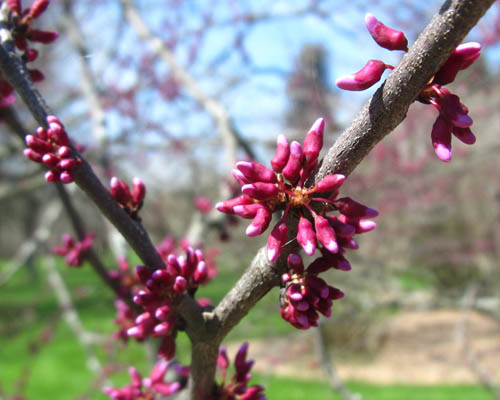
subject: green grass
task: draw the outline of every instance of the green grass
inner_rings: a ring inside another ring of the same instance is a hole
[[[87,368],[85,352],[63,319],[59,318],[60,312],[54,295],[44,279],[43,269],[38,268],[39,278],[32,280],[26,270],[19,270],[6,285],[0,287],[0,388],[11,394],[21,377],[26,377],[24,394],[28,400],[66,400],[86,395],[88,399],[107,399],[101,392],[102,383],[96,383],[95,378]],[[98,279],[88,266],[78,269],[70,269],[59,262],[57,267],[66,281],[85,328],[108,337],[116,329],[112,322],[114,316],[113,295]],[[440,399],[469,400],[489,399],[488,394],[478,386],[420,386],[396,385],[382,386],[359,383],[349,383],[351,390],[362,393],[365,398],[378,400],[415,399],[436,400]],[[280,319],[278,292],[277,288],[264,298],[259,303],[230,334],[226,341],[241,341],[290,333],[295,330]],[[324,382],[305,381],[271,376],[257,375],[253,382],[265,385],[268,398],[272,400],[315,399],[339,399]],[[110,377],[112,385],[125,385],[129,380],[126,368],[133,364],[145,375],[149,374],[150,366],[142,344],[132,341],[126,346],[108,345],[98,345],[95,349],[102,363],[119,365],[121,369]],[[222,266],[217,280],[200,290],[199,297],[210,297],[215,305],[237,280],[241,272],[238,268],[230,270]],[[188,363],[190,346],[185,334],[180,333],[177,344],[179,358],[182,363]],[[36,351],[33,350],[40,341],[41,332],[51,331],[51,338]]]
[[[472,385],[436,385],[428,386],[406,385],[378,385],[354,382],[348,382],[347,387],[354,393],[359,393],[367,400],[484,400],[488,400],[492,398],[483,388]],[[306,399],[323,400],[339,400],[342,398],[338,394],[334,392],[328,384],[323,382],[303,381],[295,379],[272,377],[255,377],[254,382],[266,386],[266,394],[270,400],[302,400]]]

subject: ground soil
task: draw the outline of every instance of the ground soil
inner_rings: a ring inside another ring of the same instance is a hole
[[[406,383],[425,384],[448,383],[467,383],[478,382],[478,371],[483,372],[500,382],[500,324],[485,316],[474,312],[465,313],[451,311],[432,311],[402,312],[384,322],[383,333],[378,341],[377,348],[368,356],[347,357],[332,351],[333,359],[339,375],[343,380],[358,380],[376,383]],[[325,377],[318,363],[316,343],[317,337],[312,329],[304,332],[300,331],[288,337],[272,338],[266,340],[250,341],[250,358],[256,360],[254,370],[263,373],[269,373],[301,378],[312,378]],[[233,355],[237,348],[236,344],[228,349]],[[471,358],[475,367],[470,367]]]

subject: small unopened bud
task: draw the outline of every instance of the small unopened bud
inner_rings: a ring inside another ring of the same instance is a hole
[[[6,2],[9,7],[14,13],[21,14],[22,9],[21,4],[21,0],[7,0]]]
[[[387,65],[379,60],[369,60],[361,70],[351,75],[339,78],[336,81],[336,85],[341,89],[353,91],[361,91],[370,87],[380,80],[383,73],[387,68],[391,69],[392,67]]]
[[[370,33],[372,37],[380,46],[389,50],[399,50],[408,51],[408,41],[403,32],[388,27],[381,22],[372,14],[368,13],[365,17],[365,21],[367,28]]]
[[[261,207],[258,211],[251,224],[247,227],[246,231],[246,235],[251,237],[260,235],[266,230],[270,223],[272,218],[272,213],[265,207]]]
[[[310,130],[307,134],[304,140],[304,153],[306,160],[309,164],[314,163],[318,158],[320,152],[323,146],[323,139],[325,123],[323,118],[319,118],[312,126]]]
[[[42,156],[42,161],[46,166],[50,167],[54,167],[58,164],[59,160],[59,158],[53,154],[51,153],[47,153]]]
[[[343,183],[345,179],[345,176],[340,174],[332,174],[328,175],[315,185],[314,190],[316,192],[332,192],[339,188]]]
[[[340,213],[352,218],[373,218],[378,215],[378,211],[370,208],[359,203],[353,200],[349,196],[344,198],[338,199],[335,201],[335,205]]]
[[[29,30],[27,34],[27,38],[32,41],[47,44],[51,43],[57,39],[59,35],[58,33],[54,31],[49,31],[33,29]]]
[[[287,263],[290,269],[292,269],[294,273],[299,274],[303,274],[304,270],[304,267],[302,259],[300,255],[293,253],[292,253],[288,256]]]
[[[310,256],[313,255],[316,249],[316,235],[314,231],[312,223],[305,217],[301,216],[299,222],[298,226],[297,241],[302,247],[305,253]]]
[[[29,159],[35,162],[40,163],[42,162],[42,155],[39,153],[30,148],[23,150],[24,155]]]
[[[288,230],[285,220],[283,220],[276,224],[268,238],[267,249],[267,254],[269,262],[274,262],[279,256],[281,254],[282,248],[286,243]]]
[[[274,172],[263,165],[259,163],[251,162],[241,161],[236,164],[237,168],[244,176],[250,182],[255,182],[276,183],[277,180]]]
[[[322,243],[325,248],[332,253],[337,253],[339,248],[336,240],[336,236],[334,230],[331,226],[326,218],[319,216],[315,216],[315,224],[316,236],[319,242]]]
[[[73,182],[74,180],[74,176],[68,171],[63,171],[59,176],[60,181],[63,183],[68,184]]]
[[[145,197],[146,192],[146,188],[144,183],[141,179],[137,178],[133,178],[132,199],[133,203],[136,205],[140,204],[144,199]]]
[[[303,153],[303,149],[299,142],[293,141],[290,146],[290,155],[288,161],[286,165],[282,171],[283,175],[289,182],[294,183],[298,179],[300,171],[301,170],[304,157]]]
[[[439,115],[432,127],[431,137],[434,150],[437,157],[441,160],[445,162],[449,162],[452,157],[451,146],[451,133],[452,127],[448,121],[444,118]]]
[[[276,185],[272,183],[256,182],[242,186],[242,192],[247,195],[252,197],[258,200],[268,200],[274,198],[278,193],[278,189]]]
[[[50,0],[35,0],[35,1],[30,8],[29,11],[28,15],[32,18],[36,18],[42,14],[47,8],[50,2]]]
[[[290,153],[290,146],[288,140],[285,136],[280,134],[277,139],[277,145],[275,154],[271,161],[272,168],[276,173],[280,173],[287,164]]]

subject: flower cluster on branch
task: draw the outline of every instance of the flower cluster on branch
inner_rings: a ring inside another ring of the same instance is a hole
[[[38,56],[38,51],[29,47],[29,42],[36,42],[46,44],[53,43],[58,37],[58,33],[54,31],[40,30],[32,28],[33,21],[42,15],[46,10],[51,0],[35,0],[29,8],[23,10],[21,0],[7,0],[6,2],[11,11],[10,16],[11,31],[16,48],[22,52],[22,58],[26,63],[35,61]],[[13,104],[15,100],[14,90],[12,86],[0,76],[0,107],[7,107]],[[39,69],[27,69],[33,82],[38,82],[44,80],[44,75]]]
[[[50,128],[38,127],[36,131],[36,135],[26,135],[25,140],[28,148],[24,150],[25,156],[35,162],[44,164],[49,169],[45,175],[46,182],[55,182],[70,183],[74,181],[73,171],[81,165],[82,160],[76,156],[70,146],[70,140],[63,125],[56,116],[47,116],[47,123]]]
[[[83,263],[85,254],[92,246],[95,237],[95,233],[91,233],[85,236],[83,240],[79,242],[75,240],[67,233],[62,235],[62,239],[63,247],[53,247],[52,252],[59,255],[64,256],[67,265],[73,267],[81,267]]]
[[[432,143],[436,156],[441,160],[447,162],[452,158],[451,146],[452,134],[464,143],[469,145],[475,143],[475,137],[470,128],[473,122],[469,115],[468,108],[460,102],[460,98],[442,86],[454,81],[459,71],[467,69],[480,56],[481,44],[474,42],[470,42],[459,45],[444,64],[432,78],[418,96],[417,100],[425,104],[431,104],[439,113],[431,132]],[[369,60],[361,70],[351,75],[343,77],[337,79],[336,83],[339,88],[352,91],[359,91],[367,89],[379,81],[386,69],[394,69],[394,67],[379,60]],[[395,50],[408,51],[408,42],[403,32],[395,30],[383,24],[373,14],[366,14],[365,21],[369,33],[379,46],[389,50]]]

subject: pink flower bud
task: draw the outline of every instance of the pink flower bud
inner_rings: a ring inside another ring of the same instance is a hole
[[[212,209],[212,205],[210,200],[206,197],[202,196],[196,196],[194,199],[194,205],[200,212],[205,214],[209,213]]]
[[[50,0],[35,0],[35,1],[30,8],[29,11],[28,15],[32,18],[36,18],[42,14],[47,8],[50,2]]]
[[[340,220],[340,217],[343,217],[347,219],[347,217],[340,215],[338,219],[336,216],[328,216],[327,218],[330,224],[334,229],[338,237],[349,238],[353,236],[356,232],[356,228],[344,220]]]
[[[177,276],[181,274],[181,271],[180,266],[177,259],[174,254],[169,254],[167,258],[167,269],[169,273],[173,276]]]
[[[440,114],[446,119],[452,123],[452,125],[461,128],[467,128],[471,126],[473,122],[471,118],[467,114],[468,110],[463,105],[460,101],[459,96],[449,93],[440,98],[439,103]]]
[[[283,175],[289,182],[293,183],[299,178],[299,174],[302,167],[304,156],[302,147],[299,142],[293,141],[290,146],[290,155],[288,161],[286,165],[282,171]]]
[[[340,213],[352,218],[373,218],[378,215],[378,211],[365,206],[353,200],[349,197],[344,197],[335,201],[335,205]]]
[[[158,356],[165,360],[169,360],[173,358],[175,354],[175,341],[173,337],[169,335],[168,336],[164,336],[160,344],[160,346],[158,352]]]
[[[454,51],[445,63],[436,74],[434,78],[434,82],[444,86],[454,81],[459,71],[467,68],[480,56],[481,48],[481,44],[474,42],[470,42],[459,45]]]
[[[246,184],[251,183],[240,170],[236,169],[232,169],[231,173],[238,183],[242,186]]]
[[[257,200],[268,200],[274,198],[278,193],[278,189],[276,185],[272,183],[255,182],[250,184],[244,185],[242,188],[242,192],[247,195],[252,197]]]
[[[110,182],[110,186],[111,196],[119,203],[125,205],[131,200],[131,196],[129,191],[125,184],[121,180],[116,177],[112,177]],[[126,186],[126,191],[125,189]]]
[[[49,182],[58,182],[59,180],[59,175],[58,175],[51,170],[50,170],[46,172],[44,176],[46,181]]]
[[[181,294],[185,292],[187,289],[187,283],[186,279],[182,276],[178,276],[175,278],[175,282],[173,286],[173,290],[177,293]]]
[[[234,214],[233,207],[239,205],[251,204],[255,201],[249,196],[244,194],[235,198],[227,200],[222,202],[218,202],[215,206],[216,209],[221,212],[225,213]]]
[[[266,230],[270,223],[272,218],[272,214],[270,210],[265,207],[261,207],[258,211],[256,215],[251,224],[247,227],[246,231],[246,235],[251,237],[260,235]]]
[[[71,156],[72,152],[71,148],[67,146],[62,146],[58,148],[57,155],[62,158],[67,158]]]
[[[288,256],[287,263],[289,268],[293,270],[294,273],[299,274],[303,274],[304,270],[304,267],[302,259],[300,255],[293,253],[292,253]]]
[[[460,140],[464,143],[470,145],[475,143],[476,139],[475,135],[472,132],[470,128],[465,128],[453,127],[452,129],[452,133]]]
[[[235,206],[232,211],[237,215],[243,218],[252,219],[255,217],[258,211],[261,207],[265,207],[262,204],[258,203],[255,203],[251,204]]]
[[[21,14],[22,7],[21,6],[21,0],[7,0],[6,2],[9,7],[14,13]]]
[[[445,162],[449,162],[452,158],[451,147],[451,133],[452,127],[450,123],[444,118],[440,115],[436,120],[432,128],[431,137],[434,150],[437,157],[441,160]]]
[[[165,306],[158,307],[155,311],[155,318],[156,318],[161,321],[165,320],[169,317],[171,313],[171,309],[169,306],[165,305]]]
[[[132,200],[135,205],[138,205],[144,200],[146,192],[146,188],[144,183],[141,179],[137,178],[133,178],[133,182],[132,195],[131,193]]]
[[[314,163],[318,158],[320,152],[323,146],[323,138],[325,123],[323,118],[318,118],[312,126],[310,130],[307,134],[304,140],[304,154],[307,162],[310,164]]]
[[[164,361],[159,361],[161,362],[156,363],[150,375],[150,378],[152,383],[161,382],[163,379],[169,367],[169,366],[168,362]]]
[[[369,60],[362,69],[354,74],[336,79],[336,85],[343,90],[358,91],[364,90],[370,87],[380,80],[385,69],[392,68],[379,60]]]
[[[240,161],[236,165],[238,170],[251,182],[255,182],[276,183],[276,174],[271,170],[261,164],[253,162]]]
[[[136,265],[135,271],[140,281],[144,284],[151,278],[153,271],[145,266],[139,265],[137,267]]]
[[[66,170],[71,170],[78,166],[78,161],[74,158],[66,158],[59,161],[58,166],[60,168]]]
[[[267,251],[267,257],[270,262],[274,262],[279,256],[281,254],[282,248],[286,243],[288,230],[285,220],[281,220],[273,229],[270,234],[268,238]]]
[[[206,262],[202,261],[197,264],[197,265],[193,275],[193,278],[196,283],[204,283],[207,278],[208,274],[208,270],[207,267]]]
[[[290,153],[290,148],[288,140],[284,135],[279,135],[277,139],[277,146],[275,154],[271,161],[272,168],[276,173],[280,173],[287,164]]]
[[[345,176],[340,174],[332,174],[328,175],[315,185],[314,190],[316,192],[332,192],[338,189],[343,183],[345,179]]]
[[[36,130],[36,133],[39,138],[45,141],[48,140],[48,135],[46,129],[42,127],[38,127]]]
[[[336,236],[334,230],[330,225],[327,219],[320,216],[315,216],[315,224],[316,236],[319,242],[322,243],[325,248],[332,253],[337,253],[339,248],[336,240]]]
[[[42,155],[39,153],[35,151],[30,148],[26,149],[24,149],[23,152],[26,157],[32,161],[39,163],[43,162],[42,161]]]
[[[52,146],[47,142],[39,138],[32,135],[26,135],[25,140],[27,146],[37,152],[42,154],[47,153],[52,151]]]
[[[52,43],[54,41],[59,37],[58,33],[54,31],[48,31],[42,30],[30,29],[26,35],[29,40],[46,44]]]
[[[299,222],[298,226],[297,241],[302,247],[305,253],[310,256],[313,255],[316,249],[316,235],[314,231],[312,223],[305,217],[301,216]]]
[[[380,46],[389,50],[399,50],[408,51],[408,42],[403,32],[388,27],[381,22],[372,14],[368,13],[365,17],[365,22],[369,32],[372,37]]]
[[[37,69],[30,69],[28,70],[31,80],[35,83],[40,82],[44,80],[45,78],[44,74],[39,70]]]
[[[162,323],[156,325],[154,329],[154,331],[155,335],[160,336],[162,336],[167,335],[171,333],[173,329],[173,324],[172,324],[168,322],[160,322]]]
[[[224,370],[228,368],[229,364],[229,359],[227,355],[227,352],[225,347],[221,347],[219,350],[219,354],[217,360],[217,364],[220,368]]]
[[[26,61],[29,62],[33,62],[38,56],[38,51],[34,49],[28,49],[26,52]]]

